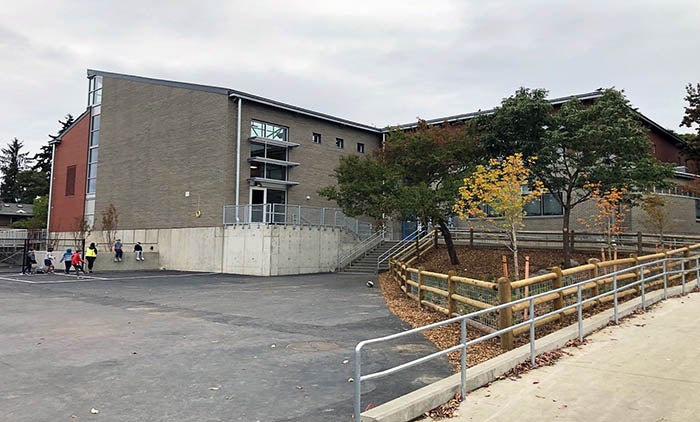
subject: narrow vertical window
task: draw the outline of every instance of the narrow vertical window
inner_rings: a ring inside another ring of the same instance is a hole
[[[75,195],[76,171],[76,166],[75,165],[71,166],[68,166],[66,172],[66,183],[65,196],[71,196]]]
[[[321,144],[321,134],[319,133],[313,133],[312,135],[312,139],[313,143],[317,144]]]
[[[344,147],[344,140],[341,138],[336,138],[336,147],[340,149],[343,149]]]
[[[357,152],[360,153],[364,153],[365,151],[365,147],[364,143],[357,143]]]

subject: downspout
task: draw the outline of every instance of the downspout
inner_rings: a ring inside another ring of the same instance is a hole
[[[55,156],[55,150],[56,144],[52,142],[52,153],[51,162],[50,179],[48,204],[47,215],[47,230],[46,228],[47,236],[47,249],[50,238],[50,227],[52,198],[54,166]]]
[[[238,97],[237,116],[237,128],[236,151],[236,191],[235,196],[236,218],[236,222],[240,221],[239,220],[239,210],[238,208],[240,204],[240,176],[241,172],[240,168],[241,160],[241,124],[242,102],[242,98]]]

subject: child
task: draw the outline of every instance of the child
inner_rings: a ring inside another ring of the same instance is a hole
[[[80,279],[80,272],[82,271],[84,275],[86,273],[83,269],[82,264],[84,261],[81,256],[80,252],[82,251],[78,248],[73,254],[71,259],[71,263],[76,272],[77,278]]]
[[[53,274],[55,268],[53,262],[54,256],[53,256],[51,251],[47,251],[47,253],[44,260],[44,272],[48,274],[50,273]]]

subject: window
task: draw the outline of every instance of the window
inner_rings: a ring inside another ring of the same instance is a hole
[[[76,170],[76,166],[75,165],[71,166],[68,166],[66,172],[66,183],[65,196],[71,196],[75,195]]]
[[[696,222],[700,222],[700,199],[695,199],[695,214]]]
[[[336,138],[336,147],[340,149],[343,149],[344,147],[344,140],[341,138]]]
[[[256,137],[282,141],[287,142],[288,140],[288,128],[282,126],[264,122],[253,120],[251,123],[251,137]]]
[[[321,144],[321,140],[322,138],[320,133],[313,133],[312,135],[312,139],[313,143],[317,144]]]
[[[97,165],[99,145],[99,139],[101,119],[101,106],[93,106],[91,111],[90,132],[88,156],[86,194],[94,194],[96,191]]]
[[[101,104],[102,92],[102,76],[95,76],[89,79],[89,87],[88,106],[97,106]]]
[[[545,193],[539,198],[527,204],[525,208],[526,216],[548,216],[563,215],[563,209],[557,198],[557,197],[561,198],[561,193]]]
[[[360,153],[364,153],[365,151],[365,147],[364,143],[359,143],[358,141],[357,146],[357,152]]]

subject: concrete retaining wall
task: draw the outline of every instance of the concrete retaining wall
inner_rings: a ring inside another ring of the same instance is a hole
[[[123,240],[125,260],[121,263],[109,263],[98,258],[98,263],[104,262],[105,270],[157,269],[164,267],[171,270],[213,272],[264,276],[285,275],[328,272],[335,268],[338,258],[356,246],[359,242],[355,236],[346,230],[328,227],[288,226],[250,224],[222,227],[138,230],[118,230],[116,238]],[[96,242],[102,255],[108,254],[109,248],[100,232],[95,232],[85,242]],[[147,255],[145,262],[136,262],[133,258],[133,244],[137,241],[141,242]],[[52,233],[52,237],[67,237],[65,233]],[[134,268],[127,264],[127,259],[138,265]]]

